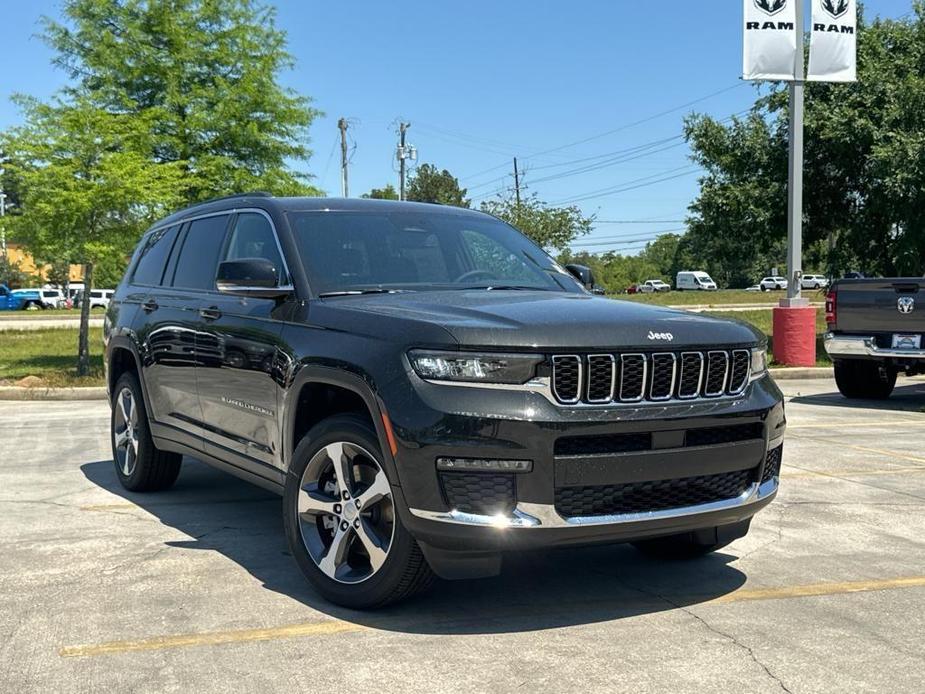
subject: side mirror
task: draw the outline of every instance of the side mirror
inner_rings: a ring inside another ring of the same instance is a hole
[[[593,289],[595,282],[591,269],[586,266],[574,264],[569,264],[564,267],[589,291]]]
[[[268,298],[277,298],[290,292],[290,288],[280,286],[276,267],[269,260],[262,258],[246,258],[229,261],[225,261],[219,264],[216,282],[217,288],[220,292],[233,295]]]

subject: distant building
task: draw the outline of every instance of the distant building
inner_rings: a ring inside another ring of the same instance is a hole
[[[38,268],[31,253],[20,245],[13,243],[7,243],[7,257],[12,264],[17,264],[22,271],[31,275],[39,276],[46,281],[50,267],[48,264]],[[83,266],[71,264],[69,270],[69,277],[72,282],[81,282],[83,279]]]

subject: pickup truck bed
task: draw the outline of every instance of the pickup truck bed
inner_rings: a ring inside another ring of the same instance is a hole
[[[826,300],[826,318],[829,330],[825,337],[825,347],[835,366],[836,381],[842,393],[848,397],[884,398],[892,392],[898,373],[913,375],[925,372],[925,350],[922,345],[925,332],[925,281],[918,278],[882,278],[876,279],[839,280],[831,289]]]

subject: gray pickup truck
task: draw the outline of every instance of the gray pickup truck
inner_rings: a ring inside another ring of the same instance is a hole
[[[833,360],[837,385],[841,393],[848,398],[887,398],[892,393],[898,374],[913,375],[925,373],[925,350],[922,343],[925,330],[925,281],[917,278],[841,279],[831,287],[826,299],[826,319],[829,329],[824,339],[825,349]]]

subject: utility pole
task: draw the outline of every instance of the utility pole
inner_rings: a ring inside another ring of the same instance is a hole
[[[405,187],[406,167],[405,162],[408,155],[406,148],[406,131],[412,124],[401,122],[399,126],[399,144],[397,154],[399,165],[400,187],[399,185],[400,200],[405,200]]]
[[[790,122],[789,127],[788,190],[788,237],[787,254],[788,280],[787,299],[780,301],[782,307],[804,306],[808,304],[801,296],[802,264],[803,153],[804,113],[804,0],[795,0],[796,18],[795,29],[797,47],[794,74],[794,78],[789,87]]]
[[[520,188],[520,180],[518,168],[517,158],[515,156],[513,160],[514,169],[515,197],[517,207],[518,211],[520,206],[521,201]]]
[[[3,182],[2,178],[5,172],[4,168],[0,167],[0,255],[6,258],[7,251],[5,227],[6,203],[7,196],[3,189]],[[0,152],[0,164],[3,164],[4,158]]]
[[[340,131],[341,143],[341,169],[342,197],[348,197],[348,173],[347,150],[347,144],[346,133],[348,128],[348,124],[346,118],[340,118],[338,122],[338,127]]]

